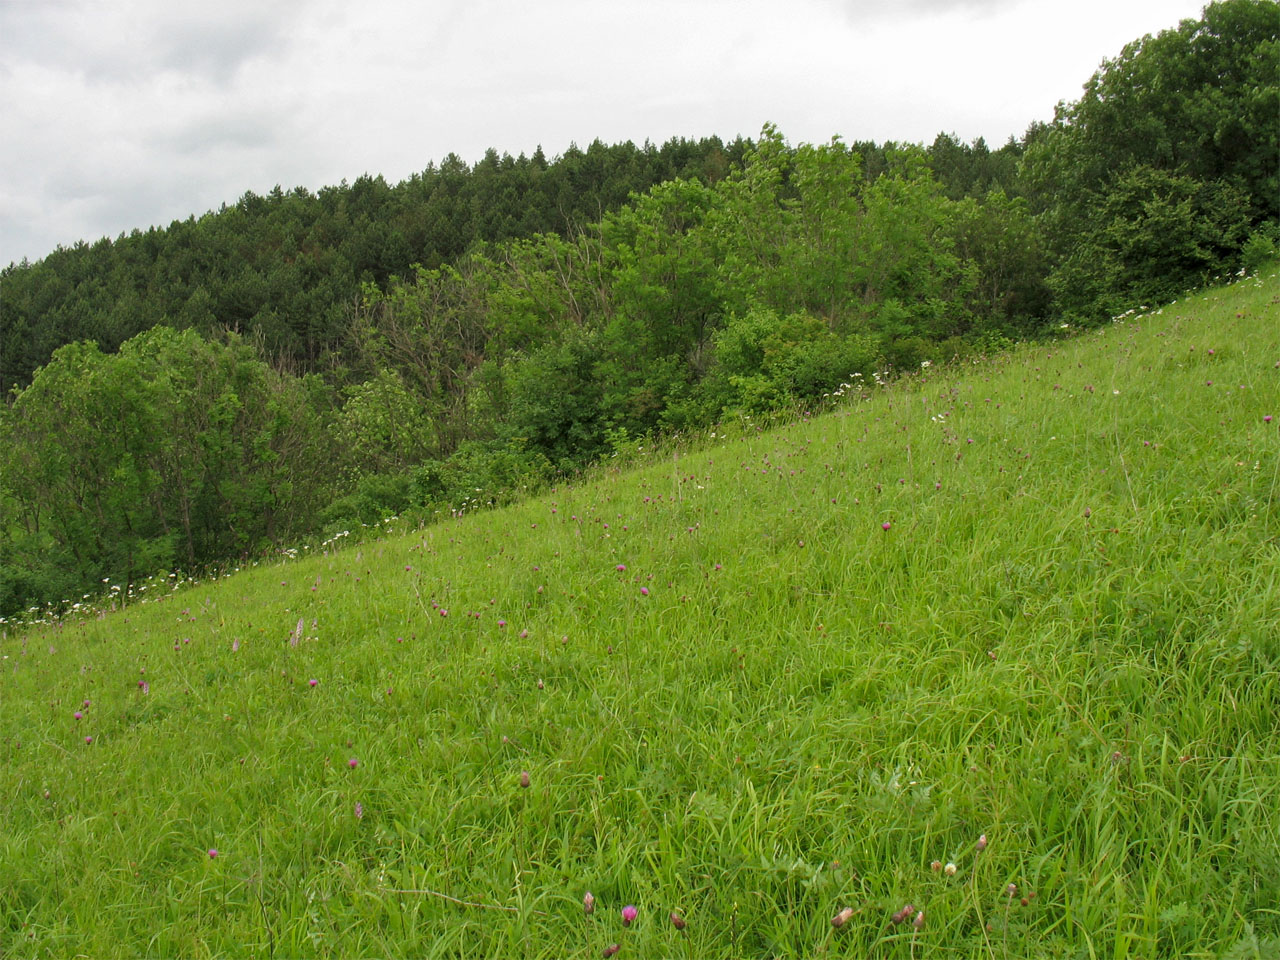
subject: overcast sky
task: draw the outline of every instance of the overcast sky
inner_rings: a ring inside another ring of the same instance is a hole
[[[754,136],[770,121],[793,143],[842,138],[930,142],[941,130],[999,145],[1037,120],[1049,120],[1058,100],[1073,100],[1104,57],[1116,56],[1126,42],[1200,15],[1202,0],[681,0],[201,0],[0,0],[0,264],[41,257],[56,247],[203,213],[246,192],[301,185],[313,190],[370,172],[398,181],[453,152],[474,163],[488,146],[515,155],[541,146],[553,158],[573,142],[663,141],[673,136]]]

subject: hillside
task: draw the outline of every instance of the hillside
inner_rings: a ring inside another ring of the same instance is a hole
[[[767,433],[744,421],[698,442],[519,505],[412,530],[392,521],[381,539],[188,587],[91,618],[4,631],[0,656],[0,956],[598,956],[617,943],[623,956],[1020,956],[1267,957],[1280,947],[1280,503],[1280,279],[1274,270],[1087,333],[960,366],[930,366],[884,390],[845,389],[829,411]]]

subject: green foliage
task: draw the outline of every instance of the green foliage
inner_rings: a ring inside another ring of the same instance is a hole
[[[743,155],[745,141],[673,139],[661,145],[592,143],[585,151],[573,146],[551,162],[538,149],[532,157],[499,156],[493,150],[471,168],[454,154],[395,185],[370,175],[317,191],[275,189],[265,196],[247,192],[237,203],[167,226],[58,249],[37,262],[11,265],[0,271],[0,394],[25,384],[57,347],[76,340],[92,340],[109,353],[132,336],[160,323],[213,335],[226,328],[262,338],[271,354],[297,370],[320,371],[329,352],[342,349],[350,308],[367,282],[385,290],[392,276],[407,276],[416,263],[433,269],[459,261],[476,243],[496,243],[553,232],[568,236],[656,184],[683,177],[715,182]]]
[[[598,348],[596,337],[585,330],[566,337],[561,343],[545,346],[509,365],[505,372],[505,390],[508,406],[501,430],[507,438],[545,457],[549,462],[572,469],[591,461],[604,449],[604,425],[601,418],[602,384],[593,376]]]
[[[256,359],[244,343],[232,337],[224,344],[206,342],[197,333],[157,327],[125,343],[117,354],[105,355],[91,342],[62,346],[26,389],[17,393],[0,426],[9,455],[0,466],[0,487],[8,504],[16,549],[48,548],[70,564],[69,580],[80,588],[108,576],[126,582],[180,564],[191,567],[235,555],[281,536],[290,536],[309,523],[330,482],[322,455],[323,395],[316,384],[281,376]]]
[[[803,312],[782,317],[767,308],[757,307],[741,317],[732,317],[716,337],[717,374],[702,388],[725,409],[761,414],[799,403],[811,403],[872,372],[879,352],[875,339],[857,335],[839,336],[831,332],[824,322]]]
[[[1280,71],[1280,18],[1273,0],[1225,0],[1207,5],[1200,18],[1131,43],[1092,77],[1080,101],[1061,107],[1053,125],[1039,131],[1024,153],[1021,184],[1044,216],[1056,263],[1053,285],[1068,310],[1099,320],[1128,300],[1150,300],[1232,267],[1251,228],[1280,221]]]
[[[1229,182],[1206,183],[1142,165],[1119,175],[1095,206],[1094,219],[1064,262],[1049,279],[1065,312],[1086,318],[1119,314],[1134,301],[1157,304],[1202,284],[1233,262],[1249,231],[1248,198]]]

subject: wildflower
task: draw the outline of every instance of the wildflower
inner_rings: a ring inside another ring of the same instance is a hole
[[[87,745],[92,743],[94,737],[90,736],[85,736],[84,741]]]
[[[935,860],[931,864],[931,870],[935,872],[941,871],[943,865],[942,865],[941,861]]]
[[[891,527],[891,523],[888,521],[884,521],[881,526],[882,526],[882,530],[888,531]]]
[[[82,719],[83,715],[81,711],[75,711],[73,715],[74,719],[78,720]]]
[[[314,688],[318,684],[318,680],[314,678],[309,680],[309,686]]]
[[[630,926],[636,919],[638,915],[638,909],[633,905],[627,905],[622,910],[622,918],[624,926]]]
[[[945,874],[948,876],[954,876],[957,871],[957,865],[953,862],[948,862],[943,869]]]
[[[219,851],[215,848],[210,848],[207,852],[210,859],[214,859],[218,857]]]
[[[614,943],[604,949],[601,955],[605,958],[611,958],[619,952],[620,948],[620,944]]]
[[[594,912],[595,906],[595,899],[593,895],[590,891],[587,891],[583,898],[583,907],[585,915],[590,915]]]
[[[686,926],[686,921],[673,911],[669,915],[670,920],[675,929],[680,930],[684,930]]]
[[[854,911],[852,907],[845,907],[835,916],[831,920],[832,927],[841,927],[852,918]]]
[[[1264,423],[1271,423],[1273,418],[1272,415],[1265,415],[1263,418]]]
[[[982,834],[975,845],[977,852],[982,852],[988,846],[988,840],[986,835]]]
[[[521,771],[519,778],[519,783],[522,788],[529,788],[531,782],[530,775],[527,771]]]
[[[923,928],[925,912],[921,910],[917,912],[913,922],[913,926],[916,931],[919,931]]]
[[[649,592],[648,588],[643,586],[639,589],[642,596],[648,596]]]
[[[364,813],[364,809],[361,802],[357,801],[354,805],[354,815],[358,820],[363,818]]]
[[[624,564],[618,563],[615,568],[617,572],[625,572],[627,568]]]
[[[348,764],[349,768],[354,769],[357,767],[359,762],[358,759],[353,757],[349,759]]]

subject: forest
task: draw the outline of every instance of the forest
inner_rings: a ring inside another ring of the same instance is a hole
[[[0,617],[173,570],[192,573],[340,532],[409,509],[453,512],[504,501],[643,443],[733,419],[820,408],[830,396],[935,364],[991,353],[1019,340],[1065,335],[1275,259],[1280,236],[1280,17],[1272,0],[1221,0],[1176,27],[1133,41],[1089,78],[1082,96],[998,148],[943,133],[931,143],[791,143],[772,125],[752,139],[606,145],[514,158],[492,151],[470,166],[454,155],[397,185],[372,176],[315,192],[277,189],[182,222],[63,249],[0,273]]]

